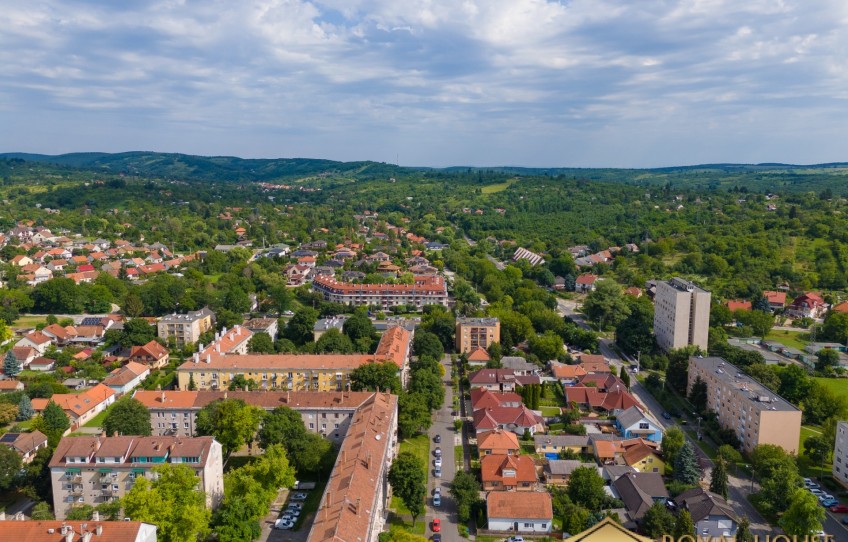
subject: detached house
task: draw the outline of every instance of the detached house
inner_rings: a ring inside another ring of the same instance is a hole
[[[808,292],[796,298],[789,307],[786,312],[790,316],[798,318],[818,318],[824,315],[827,309],[827,305],[819,294],[812,292]]]
[[[32,406],[36,413],[42,413],[51,400],[61,407],[69,417],[71,424],[68,433],[75,430],[89,421],[115,401],[115,391],[105,385],[99,384],[94,387],[79,394],[55,394],[49,399],[36,398],[32,400]]]
[[[624,438],[642,438],[654,442],[661,442],[663,434],[662,428],[657,425],[652,421],[636,406],[632,406],[618,414],[615,423],[617,429]]]
[[[34,331],[25,336],[15,344],[15,348],[21,348],[26,347],[33,348],[39,355],[43,355],[51,343],[51,338],[39,331]]]
[[[523,406],[517,407],[498,407],[476,410],[473,415],[474,428],[478,434],[498,429],[511,431],[519,435],[527,433],[531,435],[544,431],[544,423],[542,418]]]
[[[551,532],[553,515],[551,494],[544,492],[515,492],[493,491],[487,495],[487,513],[489,529],[493,531],[520,533],[534,533],[543,534]]]
[[[123,395],[131,391],[141,383],[150,373],[150,368],[146,365],[130,361],[125,365],[112,371],[103,381],[102,384],[111,388],[119,396]]]
[[[632,473],[622,475],[613,481],[612,486],[613,492],[624,504],[627,516],[631,523],[630,527],[634,527],[641,521],[645,514],[656,502],[665,503],[669,496],[661,475],[656,473]]]
[[[516,375],[513,369],[490,369],[486,368],[474,372],[469,375],[470,388],[483,388],[493,391],[497,391],[510,392],[515,390],[516,386],[522,386],[530,384],[540,384],[541,380],[539,376],[535,375]]]
[[[584,463],[578,460],[558,460],[554,459],[548,461],[544,468],[544,472],[545,484],[552,485],[566,486],[572,473],[578,468],[589,468],[597,471],[599,469],[595,463]]]
[[[167,365],[169,358],[169,354],[168,350],[156,341],[152,340],[142,346],[133,346],[130,353],[129,360],[136,363],[145,365],[151,369],[159,369]]]
[[[39,449],[46,448],[48,444],[47,436],[37,430],[27,433],[7,433],[0,437],[0,444],[8,446],[17,453],[21,458],[23,463],[27,464],[31,462]]]
[[[517,455],[520,451],[520,446],[517,435],[510,431],[504,431],[497,429],[492,431],[488,431],[478,438],[478,449],[480,456],[493,455]]]
[[[595,290],[597,281],[599,277],[595,275],[586,273],[578,276],[575,281],[575,291],[581,293],[587,293]]]
[[[544,454],[546,458],[554,460],[558,458],[562,452],[568,450],[577,454],[585,454],[590,453],[591,444],[589,436],[585,435],[534,435],[535,452],[540,454]]]
[[[695,525],[695,533],[704,538],[712,537],[716,540],[720,537],[729,538],[735,537],[738,526],[737,518],[732,507],[719,495],[706,491],[701,486],[686,491],[679,495],[675,500],[679,508],[688,510]]]
[[[484,491],[534,491],[537,481],[536,472],[533,457],[526,455],[486,455],[481,458],[481,478]]]

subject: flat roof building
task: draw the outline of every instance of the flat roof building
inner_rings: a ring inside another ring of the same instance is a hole
[[[469,353],[478,348],[487,349],[493,343],[500,342],[500,323],[498,318],[458,318],[456,321],[456,351],[462,353]]]
[[[654,322],[654,331],[658,346],[665,351],[694,345],[706,352],[708,344],[708,339],[711,293],[698,287],[693,283],[677,277],[667,281],[658,281],[656,287]]]
[[[741,450],[749,453],[759,444],[772,444],[782,447],[787,453],[794,454],[798,452],[802,414],[799,409],[758,382],[743,373],[735,366],[718,357],[691,357],[689,365],[687,391],[690,391],[696,379],[700,377],[707,385],[707,408],[717,414],[719,425],[723,428],[732,430],[741,443]]]

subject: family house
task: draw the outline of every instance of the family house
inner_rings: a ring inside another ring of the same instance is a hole
[[[133,346],[130,353],[129,361],[147,366],[150,369],[159,369],[168,364],[169,358],[169,351],[155,340],[152,340],[142,346]]]
[[[544,423],[542,418],[523,406],[517,407],[499,407],[480,409],[473,413],[473,424],[477,434],[498,429],[511,431],[519,435],[527,433],[531,435],[544,431]]]
[[[150,373],[150,367],[146,365],[131,361],[122,367],[115,369],[103,380],[102,384],[114,390],[117,396],[124,395],[139,385]]]
[[[0,437],[0,444],[8,446],[20,456],[23,463],[27,464],[31,462],[39,449],[46,448],[48,444],[48,437],[36,429],[29,433],[7,433]]]
[[[487,506],[487,513],[489,529],[493,531],[521,533],[534,533],[543,534],[551,532],[553,515],[551,494],[544,492],[516,492],[492,491],[486,496]]]
[[[656,502],[665,503],[669,495],[661,475],[657,473],[629,473],[621,476],[614,480],[611,486],[613,492],[624,504],[628,519],[635,525],[641,521],[645,514]]]
[[[534,491],[537,481],[536,471],[533,458],[527,455],[484,455],[481,459],[481,478],[484,491]]]
[[[576,454],[585,454],[590,453],[591,446],[589,436],[585,435],[535,435],[534,438],[535,449],[536,453],[543,454],[549,459],[556,459],[564,452],[568,450]]]
[[[541,384],[541,380],[539,376],[535,375],[516,375],[513,369],[490,369],[486,368],[474,372],[469,375],[469,383],[471,388],[483,388],[493,391],[513,392],[517,386],[522,386],[530,384]]]
[[[615,425],[622,437],[627,438],[642,438],[654,442],[661,442],[663,434],[662,428],[657,425],[650,419],[635,405],[617,414]]]
[[[737,517],[732,508],[720,495],[706,491],[700,487],[687,490],[674,499],[679,508],[688,510],[695,525],[695,533],[705,538],[710,537],[717,539],[721,537],[729,538],[735,537],[738,526]]]
[[[510,431],[503,431],[498,429],[486,432],[478,438],[478,451],[480,456],[491,455],[517,455],[520,451],[520,446],[517,435]]]
[[[545,466],[543,472],[544,474],[545,484],[550,485],[566,486],[572,473],[578,468],[590,468],[594,470],[600,470],[595,463],[585,463],[578,460],[549,460]]]

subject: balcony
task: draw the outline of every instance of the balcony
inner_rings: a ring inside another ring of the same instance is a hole
[[[74,484],[70,490],[69,489],[69,494],[76,496],[82,496],[84,491],[84,488],[82,484]]]

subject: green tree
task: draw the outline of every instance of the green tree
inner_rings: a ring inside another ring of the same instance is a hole
[[[674,526],[673,533],[675,539],[679,539],[684,536],[692,536],[695,532],[695,527],[691,516],[688,510],[681,510],[677,515]]]
[[[41,416],[41,421],[43,425],[43,431],[48,437],[50,446],[55,447],[63,435],[71,426],[70,421],[68,417],[61,407],[51,400],[47,404]]]
[[[125,296],[122,308],[125,315],[132,319],[133,318],[137,318],[144,314],[144,304],[140,297],[134,293],[130,292]]]
[[[20,366],[16,357],[12,349],[10,349],[6,354],[4,358],[3,367],[3,372],[8,378],[13,378],[19,374],[20,370]]]
[[[572,473],[569,479],[569,483],[567,487],[568,495],[572,502],[579,503],[592,512],[599,510],[606,501],[606,494],[604,490],[604,481],[595,468],[581,467],[577,467]]]
[[[318,313],[315,309],[308,307],[301,307],[292,317],[287,324],[285,332],[285,336],[297,345],[302,345],[313,340],[313,330],[318,318]]]
[[[837,342],[841,344],[848,342],[848,313],[836,312],[835,311],[828,314],[823,323],[820,329],[822,339],[828,341]]]
[[[249,352],[254,353],[271,354],[275,353],[275,346],[270,336],[266,333],[262,332],[258,332],[253,334],[249,340],[248,347]]]
[[[297,440],[307,433],[307,432],[300,414],[287,406],[279,406],[265,416],[258,434],[258,441],[261,447],[266,449],[272,445],[279,444],[284,444],[288,441]]]
[[[198,435],[212,435],[221,443],[225,457],[251,441],[256,433],[264,412],[257,407],[252,406],[239,399],[223,399],[212,402],[201,409],[197,414],[196,429]]]
[[[22,467],[22,460],[16,451],[9,446],[4,445],[0,445],[0,491],[5,491],[11,487]]]
[[[824,508],[820,506],[816,496],[803,489],[798,488],[792,493],[790,503],[788,508],[778,522],[780,526],[790,536],[798,536],[811,535],[821,530],[823,521],[825,520],[826,514]]]
[[[447,349],[454,344],[455,320],[453,316],[446,308],[439,305],[430,305],[425,308],[425,313],[422,319],[421,325],[421,329],[434,334],[438,337],[441,344]]]
[[[815,369],[818,371],[824,371],[830,368],[838,366],[840,361],[839,352],[833,349],[828,348],[820,350],[817,354],[817,359],[815,365]]]
[[[710,487],[710,491],[722,496],[726,500],[728,496],[728,475],[726,461],[720,457],[715,460],[711,474]]]
[[[682,348],[673,350],[668,353],[668,366],[666,370],[666,384],[673,390],[680,394],[685,396],[687,392],[689,358],[697,352],[697,347],[692,346]]]
[[[222,505],[213,517],[213,530],[220,542],[241,542],[247,540],[255,540],[261,536],[261,527],[259,521],[254,515],[247,497],[243,495],[227,496]]]
[[[480,496],[481,487],[476,477],[472,474],[463,470],[459,470],[456,474],[451,484],[449,492],[454,499],[457,507],[458,518],[461,523],[466,523],[470,518],[471,512],[476,504],[480,501]]]
[[[356,310],[352,316],[345,320],[343,327],[343,331],[353,344],[368,344],[369,350],[376,338],[376,329],[364,310]]]
[[[830,456],[834,448],[833,444],[828,441],[826,437],[819,435],[812,435],[805,440],[803,444],[805,454],[814,462],[822,467]]]
[[[540,335],[531,335],[528,341],[528,346],[531,353],[536,355],[541,361],[556,360],[564,353],[563,340],[561,336],[549,330]]]
[[[581,532],[587,528],[591,514],[589,510],[583,506],[573,503],[569,503],[565,508],[562,517],[562,527],[564,532],[571,533],[577,533]]]
[[[696,485],[699,483],[701,472],[695,452],[694,448],[690,442],[686,441],[675,456],[674,465],[674,479],[684,484],[691,485]]]
[[[427,428],[431,425],[432,421],[431,413],[427,405],[427,399],[419,394],[409,393],[400,393],[398,400],[398,426],[399,432],[402,438],[408,438]]]
[[[659,540],[662,536],[673,532],[675,525],[675,518],[667,509],[664,503],[660,502],[655,502],[645,513],[641,522],[640,528],[643,533],[651,538]]]
[[[419,331],[414,334],[412,349],[414,355],[420,358],[426,356],[436,360],[441,359],[444,354],[444,347],[435,334],[424,331]]]
[[[621,286],[611,280],[597,281],[595,290],[588,295],[583,305],[583,310],[589,319],[597,324],[601,330],[616,326],[629,316],[631,311],[624,297]]]
[[[331,328],[323,333],[315,344],[315,353],[332,353],[347,354],[354,353],[355,349],[354,345],[349,337],[341,332],[337,329]]]
[[[164,542],[194,542],[205,539],[209,532],[210,512],[206,507],[204,493],[197,489],[198,481],[193,469],[183,464],[164,464],[153,468],[158,478],[152,481],[144,477],[137,478],[132,488],[122,499],[125,516],[134,520],[158,525],[157,538]]]
[[[75,314],[83,311],[83,303],[79,293],[79,289],[73,280],[69,278],[53,278],[35,286],[31,293],[31,295],[34,305],[34,309],[40,313],[52,313]]]
[[[694,406],[697,413],[704,413],[707,409],[708,391],[706,382],[698,375],[692,385],[688,398],[689,402]]]
[[[424,510],[424,501],[426,493],[426,475],[425,466],[417,456],[410,452],[401,452],[396,457],[389,470],[388,480],[391,485],[393,493],[397,495],[411,513],[414,527],[416,519]]]
[[[188,389],[189,391],[193,391],[197,390],[197,386],[194,377],[193,373],[191,373],[190,376],[189,384],[188,385]]]
[[[790,505],[790,501],[796,489],[802,485],[797,467],[793,461],[786,461],[776,468],[770,475],[765,477],[760,480],[762,502],[767,506],[771,508],[775,514],[783,513]]]
[[[102,426],[105,433],[109,435],[119,434],[120,435],[128,435],[149,436],[153,433],[150,420],[150,412],[144,404],[130,396],[123,397],[114,404],[104,419]]]
[[[439,408],[443,405],[445,397],[445,390],[440,373],[432,368],[418,368],[412,373],[409,384],[408,391],[414,394],[419,394],[426,400],[429,411],[435,410]]]
[[[35,414],[30,398],[26,394],[22,394],[20,400],[18,404],[18,413],[16,417],[17,421],[26,421],[31,419]]]
[[[746,516],[742,516],[739,522],[735,538],[735,542],[754,542],[754,537],[750,530],[750,521]]]
[[[401,388],[401,384],[398,375],[398,367],[391,361],[382,362],[366,363],[359,366],[350,373],[351,388],[356,391],[385,391],[390,390],[397,394]]]
[[[236,374],[231,380],[228,386],[228,390],[233,391],[242,391],[246,389],[249,391],[255,390],[259,387],[259,383],[255,380],[246,378],[243,374]]]
[[[648,353],[653,351],[655,344],[653,333],[653,327],[654,311],[652,303],[646,298],[639,298],[630,302],[630,314],[616,326],[616,343],[628,354],[635,355],[639,352]]]
[[[32,520],[41,521],[51,520],[55,519],[50,506],[46,501],[40,501],[36,503],[32,510],[31,517]]]
[[[661,446],[666,463],[669,464],[674,465],[675,459],[678,453],[685,443],[686,441],[685,434],[677,425],[667,428],[663,436]]]

